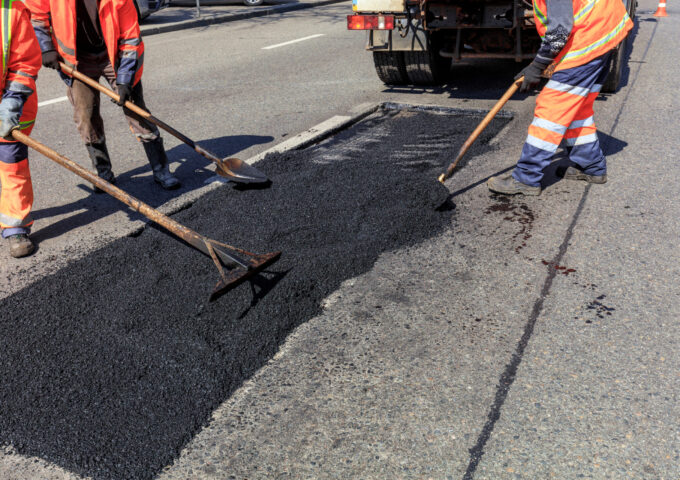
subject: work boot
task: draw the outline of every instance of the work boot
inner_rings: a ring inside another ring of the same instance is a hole
[[[112,184],[116,184],[116,179],[111,167],[111,163],[108,151],[105,142],[86,144],[87,150],[98,176],[104,180]],[[95,186],[94,189],[95,193],[102,193],[104,191]]]
[[[10,251],[10,255],[15,258],[19,258],[27,256],[31,254],[34,250],[34,245],[30,239],[27,234],[16,234],[8,237],[9,241]]]
[[[513,177],[511,172],[493,177],[492,177],[487,181],[487,185],[490,191],[503,194],[511,195],[520,194],[538,196],[541,192],[541,186],[536,187],[527,185],[518,181]]]
[[[150,142],[144,142],[143,145],[150,164],[152,168],[154,181],[160,184],[163,189],[170,190],[179,188],[181,184],[177,178],[169,171],[168,164],[168,159],[163,146],[163,142],[161,137],[158,138]]]
[[[580,180],[584,181],[588,183],[599,184],[603,184],[607,182],[607,175],[589,175],[583,172],[579,167],[569,166],[565,172],[563,178],[570,180]]]

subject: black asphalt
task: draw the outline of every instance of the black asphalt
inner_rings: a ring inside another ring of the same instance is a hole
[[[243,190],[227,187],[209,193],[173,218],[207,236],[258,252],[283,250],[283,257],[250,285],[242,285],[212,304],[206,300],[219,275],[210,260],[158,228],[148,227],[138,236],[121,239],[2,301],[0,327],[0,443],[13,445],[20,453],[40,457],[80,474],[99,479],[148,479],[174,460],[182,448],[210,418],[211,412],[275,353],[290,331],[321,312],[320,302],[343,282],[370,269],[381,253],[410,246],[442,233],[450,226],[456,209],[447,199],[450,192],[435,180],[480,118],[476,116],[450,116],[421,112],[387,112],[361,122],[320,147],[268,157],[257,165],[274,180],[269,189]],[[352,159],[324,161],[319,154],[379,127],[390,132],[383,142],[368,144]],[[451,148],[439,154],[417,154],[404,159],[405,144],[430,136],[450,142]],[[508,121],[496,120],[469,154],[469,158],[489,148],[485,142]]]

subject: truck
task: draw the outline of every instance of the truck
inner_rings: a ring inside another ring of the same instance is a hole
[[[541,40],[534,25],[533,6],[531,0],[352,0],[353,14],[347,16],[347,29],[352,30],[366,30],[368,35],[366,49],[371,52],[378,78],[387,85],[437,85],[446,82],[453,62],[474,58],[513,59],[517,62],[533,59],[540,45]],[[609,66],[609,75],[601,91],[611,93],[618,89],[622,80],[628,42],[624,41],[615,51]],[[635,16],[636,0],[623,0],[631,19]]]

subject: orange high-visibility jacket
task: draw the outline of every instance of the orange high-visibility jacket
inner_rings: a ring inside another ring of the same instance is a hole
[[[41,63],[41,52],[30,22],[30,14],[22,2],[17,0],[0,0],[1,12],[0,24],[2,47],[2,89],[26,94],[26,98],[35,91],[35,82]]]
[[[20,124],[23,129],[34,123],[37,110],[37,98],[34,94],[36,87],[35,83],[41,64],[41,52],[34,32],[30,22],[30,13],[20,0],[0,0],[0,33],[2,45],[2,56],[1,91],[7,91],[6,95],[14,92],[20,94],[25,98],[33,97],[25,105]]]
[[[132,0],[99,0],[98,5],[99,19],[109,58],[117,73],[117,84],[135,85],[141,78],[143,67],[143,57],[144,49],[136,10]],[[43,52],[56,49],[66,63],[72,66],[77,66],[76,37],[76,0],[24,0],[32,14],[32,22]]]
[[[613,49],[624,39],[633,26],[622,0],[572,0],[573,6],[573,25],[566,44],[555,59],[557,65],[556,70],[562,70],[583,65]],[[535,24],[540,36],[544,38],[548,29],[550,14],[547,7],[547,0],[533,0]]]

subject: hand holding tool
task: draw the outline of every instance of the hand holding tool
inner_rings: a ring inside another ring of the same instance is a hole
[[[45,67],[57,70],[59,70],[59,65],[60,59],[58,53],[54,50],[50,50],[42,53],[42,65]]]
[[[253,166],[248,164],[237,158],[231,158],[221,159],[212,153],[201,147],[192,140],[152,115],[148,112],[129,101],[125,101],[124,107],[130,110],[144,119],[163,129],[191,147],[197,152],[212,162],[216,164],[216,173],[221,176],[238,183],[245,183],[260,184],[270,182],[266,175]],[[99,91],[113,99],[117,103],[121,101],[119,95],[90,78],[77,71],[72,67],[60,62],[61,71]]]
[[[118,84],[117,87],[119,98],[117,102],[113,102],[120,106],[124,106],[126,102],[130,99],[132,93],[132,89],[130,85],[124,84]]]

